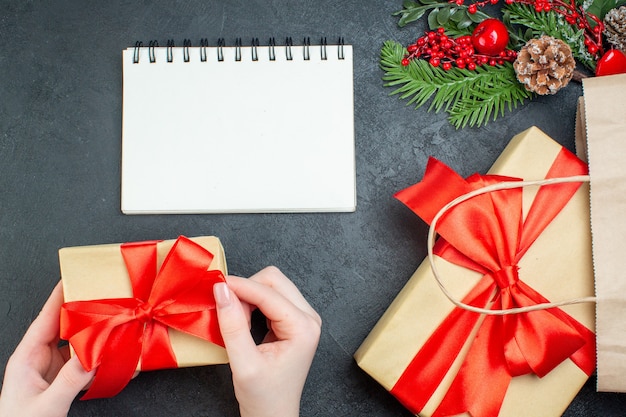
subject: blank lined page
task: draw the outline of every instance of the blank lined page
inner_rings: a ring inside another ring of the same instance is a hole
[[[350,45],[303,46],[185,47],[129,48],[123,51],[123,118],[122,141],[122,211],[127,214],[176,213],[354,211],[356,207],[352,49]]]

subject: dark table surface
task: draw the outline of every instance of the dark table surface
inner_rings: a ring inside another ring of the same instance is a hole
[[[576,101],[583,91],[575,82],[554,96],[537,98],[484,127],[456,130],[443,115],[407,107],[383,86],[378,60],[382,42],[391,38],[405,44],[425,29],[417,24],[400,30],[391,12],[401,9],[401,1],[344,0],[297,2],[283,0],[253,1],[41,1],[3,0],[0,6],[0,327],[0,361],[3,365],[59,278],[57,249],[67,246],[204,235],[218,235],[224,244],[231,273],[247,277],[267,265],[276,265],[292,278],[324,320],[321,342],[302,399],[303,416],[410,416],[397,401],[355,365],[352,355],[425,255],[426,225],[392,197],[394,192],[420,180],[429,155],[442,159],[464,175],[486,171],[511,137],[534,124],[572,150]],[[237,37],[267,39],[271,36],[297,39],[341,36],[354,47],[355,126],[358,206],[355,213],[293,214],[159,215],[125,216],[120,212],[120,154],[122,91],[121,50],[139,40],[225,39],[232,44]],[[71,416],[233,416],[238,414],[227,365],[143,373],[115,398],[74,403]],[[597,393],[593,376],[565,412],[566,416],[626,416],[626,395]]]

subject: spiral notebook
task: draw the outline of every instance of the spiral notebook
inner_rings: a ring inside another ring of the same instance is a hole
[[[221,40],[211,47],[205,39],[196,47],[186,41],[179,47],[170,41],[165,47],[151,41],[146,45],[139,43],[123,51],[123,102],[121,204],[122,212],[128,214],[170,213],[283,212],[348,212],[356,209],[353,80],[353,62],[352,47],[341,42],[331,45],[322,40],[318,46],[307,40],[296,46],[288,37],[285,44],[277,45],[272,39],[262,47],[255,38],[248,46],[238,40],[230,47]]]

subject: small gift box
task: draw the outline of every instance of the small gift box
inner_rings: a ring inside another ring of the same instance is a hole
[[[69,341],[71,348],[86,369],[97,369],[93,383],[83,399],[110,397],[120,392],[137,371],[227,363],[227,358],[218,325],[212,288],[215,283],[223,281],[227,272],[224,251],[218,238],[214,237],[180,238],[174,240],[125,243],[63,248],[58,251],[65,302],[61,312],[61,338]]]
[[[420,266],[354,355],[358,365],[388,390],[414,414],[422,416],[470,415],[474,417],[519,416],[560,416],[595,368],[594,305],[586,303],[512,314],[483,314],[455,305],[444,293],[436,281],[427,258]],[[594,288],[591,254],[588,185],[577,182],[539,187],[512,188],[480,195],[457,205],[440,218],[435,228],[440,237],[435,245],[433,258],[444,286],[453,299],[485,310],[503,310],[592,296]],[[427,222],[431,223],[436,213],[453,200],[484,186],[519,180],[539,180],[558,177],[585,176],[586,165],[534,126],[513,138],[486,176],[476,175],[463,179],[439,161],[431,159],[421,182],[395,195]]]

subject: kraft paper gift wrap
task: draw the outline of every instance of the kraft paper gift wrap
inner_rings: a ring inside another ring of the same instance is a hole
[[[417,416],[471,415],[475,417],[560,416],[591,374],[595,365],[594,305],[590,303],[572,304],[560,308],[507,315],[483,315],[457,307],[441,292],[426,258],[355,353],[357,364],[375,379]],[[594,288],[591,254],[588,187],[586,183],[573,183],[493,192],[456,206],[441,219],[436,228],[440,237],[435,248],[435,262],[444,285],[454,298],[482,308],[503,309],[593,296]],[[533,127],[513,138],[489,171],[490,176],[474,176],[467,180],[487,183],[516,179],[531,180],[586,174],[586,165],[538,129]],[[439,162],[431,160],[423,181],[396,195],[408,206],[412,198],[442,207],[458,195],[466,194],[464,180]],[[520,237],[504,238],[495,230],[501,223],[512,223],[521,225]],[[483,259],[483,247],[491,247],[498,261],[512,257],[506,262],[489,265],[489,258],[476,268],[477,259]],[[453,246],[474,233],[483,238],[458,250]],[[465,218],[459,218],[456,211],[466,204],[475,205]],[[416,210],[428,223],[437,211]],[[412,195],[413,187],[429,187],[431,192]],[[495,220],[491,218],[501,202],[505,206]]]
[[[61,338],[68,339],[73,351],[86,369],[97,368],[95,380],[83,399],[109,397],[118,393],[128,382],[136,371],[227,363],[227,357],[219,331],[212,289],[214,283],[223,281],[227,270],[223,248],[218,238],[207,236],[189,239],[182,236],[175,240],[125,243],[63,248],[58,251],[65,302],[61,314]]]

